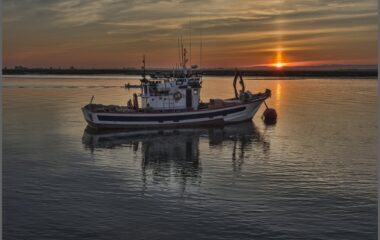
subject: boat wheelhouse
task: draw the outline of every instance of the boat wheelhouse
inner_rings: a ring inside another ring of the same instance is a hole
[[[141,80],[142,84],[141,85],[142,91],[140,96],[141,98],[141,108],[146,110],[157,111],[190,110],[198,110],[200,101],[201,81],[201,75],[184,75],[178,77],[174,76],[169,78],[163,77],[158,77],[154,76],[149,81],[145,78]]]

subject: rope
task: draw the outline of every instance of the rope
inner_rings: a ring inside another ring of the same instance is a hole
[[[269,109],[269,108],[265,101],[264,102],[264,103],[267,109]]]

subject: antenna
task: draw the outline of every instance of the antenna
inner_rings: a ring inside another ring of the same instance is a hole
[[[145,55],[144,53],[142,62],[143,64],[142,68],[143,72],[142,74],[143,80],[146,80],[146,76],[145,61]]]
[[[184,63],[184,62],[183,54],[184,56],[183,47],[182,35],[181,37],[181,65],[185,64]]]
[[[187,51],[185,47],[184,50],[183,60],[184,58],[183,65],[184,70],[186,68],[186,64],[188,60],[186,56],[187,55]]]
[[[203,46],[202,41],[202,32],[200,38],[201,38],[200,41],[200,69],[202,65],[202,44]]]
[[[200,36],[199,34],[200,40],[200,48],[199,52],[200,50],[199,55],[199,69],[201,69],[202,63],[202,29],[200,25],[199,27],[199,32]],[[201,12],[199,12],[199,19],[201,19]],[[200,21],[201,23],[201,20]]]
[[[190,37],[189,35],[190,41],[189,45],[190,55],[190,67],[192,63],[192,62],[191,58],[192,60],[191,55],[192,57],[191,51],[192,53],[191,48],[191,26],[192,28],[191,21],[191,16],[190,18],[190,26],[189,29],[190,27],[189,32]]]
[[[181,64],[181,59],[180,46],[180,41],[178,37],[178,55],[179,59],[178,57],[179,63],[180,66]]]

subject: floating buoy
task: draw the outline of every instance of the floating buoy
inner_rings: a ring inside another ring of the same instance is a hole
[[[262,116],[264,120],[265,123],[268,124],[275,124],[277,120],[277,113],[275,109],[271,108],[270,109],[264,101],[265,107],[266,105],[266,110],[264,111]]]

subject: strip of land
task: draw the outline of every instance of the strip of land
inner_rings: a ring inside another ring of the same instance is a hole
[[[321,69],[323,70],[315,69],[283,69],[279,70],[263,69],[238,69],[245,76],[279,77],[364,77],[377,77],[378,73],[377,69],[351,69],[331,70]],[[14,68],[10,69],[4,68],[2,71],[4,75],[32,75],[30,74],[47,75],[139,75],[142,73],[141,69],[133,68],[111,69],[79,69],[71,68],[67,69],[51,68]],[[235,69],[203,69],[194,71],[204,75],[213,76],[231,76],[235,75]],[[146,69],[146,75],[163,75],[169,76],[173,74],[173,69]]]

